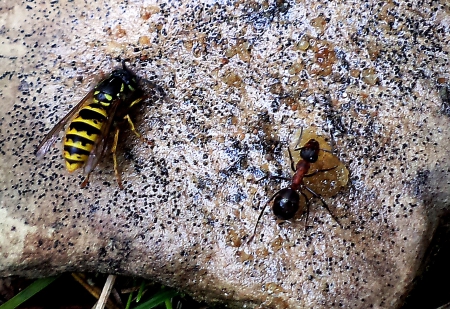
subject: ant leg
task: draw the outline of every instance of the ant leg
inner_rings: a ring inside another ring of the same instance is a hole
[[[305,198],[306,208],[306,214],[305,227],[305,231],[307,228],[307,224],[309,216],[310,206],[309,200],[305,193],[304,193],[300,191],[300,194]]]
[[[279,193],[279,192],[284,189],[281,189],[275,193],[265,204],[259,215],[252,235],[247,242],[248,245],[252,240],[253,240],[255,235],[256,235],[256,231],[261,218],[267,206]]]
[[[255,181],[257,183],[261,182],[262,181],[271,177],[271,176],[272,175],[268,174],[263,177]]]
[[[128,114],[123,118],[126,119],[129,125],[132,132],[142,141],[150,145],[153,145],[153,142],[151,141],[149,141],[143,137],[142,136],[135,128],[134,124],[131,119],[129,115]]]
[[[334,136],[331,131],[330,129],[330,133],[329,131],[330,135],[331,143],[331,153],[335,154],[334,153],[334,152],[336,149],[336,140],[335,142]]]
[[[118,169],[117,159],[116,152],[117,148],[118,140],[120,129],[116,127],[116,131],[114,137],[113,145],[111,151],[113,155],[114,169],[117,182],[120,189],[122,190],[124,189],[122,184],[121,177],[120,173]]]
[[[272,179],[276,179],[290,181],[293,179],[291,178],[281,176],[271,175],[268,177]]]
[[[286,180],[289,181],[291,180],[291,178],[280,176],[278,176],[269,174],[265,176],[257,180],[256,179],[256,183],[257,183],[264,180],[269,178],[272,179]]]
[[[292,155],[292,154],[289,147],[288,146],[288,151],[290,159],[291,167],[292,171],[295,172],[296,172],[294,161]]]
[[[306,177],[310,177],[315,175],[321,172],[324,172],[332,170],[337,168],[339,166],[335,166],[335,167],[324,169],[318,170],[312,173],[305,175],[303,176]]]
[[[314,197],[319,198],[322,203],[323,207],[328,211],[331,216],[338,224],[342,229],[343,227],[342,225],[336,216],[331,212],[327,204],[321,196],[313,191],[313,190],[305,186],[304,188],[310,192]]]
[[[339,157],[340,155],[339,150],[336,146],[336,141],[333,134],[331,133],[331,129],[330,132],[330,137],[331,143],[330,141],[331,146],[331,150],[330,151],[324,150],[322,150],[330,153]]]
[[[334,151],[333,150],[321,149],[320,148],[321,151],[326,152],[332,154],[334,154]],[[333,149],[333,146],[332,147]]]
[[[80,186],[81,188],[85,188],[89,182],[90,171],[86,176],[84,180],[81,184]]]

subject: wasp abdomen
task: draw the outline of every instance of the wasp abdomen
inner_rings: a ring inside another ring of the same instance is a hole
[[[82,108],[79,112],[78,116],[71,123],[65,137],[64,144],[64,156],[66,163],[66,167],[70,173],[71,172],[79,168],[83,167],[89,156],[99,135],[101,134],[102,128],[107,118],[107,112],[104,106],[98,103],[92,103]]]

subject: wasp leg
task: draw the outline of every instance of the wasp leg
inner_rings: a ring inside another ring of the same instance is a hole
[[[118,169],[117,158],[116,152],[117,148],[118,140],[120,129],[118,128],[116,128],[116,132],[115,130],[113,145],[111,151],[113,155],[114,169],[117,182],[120,189],[123,190],[123,186],[122,184],[121,177],[120,173]]]
[[[129,106],[129,108],[130,108],[139,103],[144,99],[144,97],[140,97],[142,98],[139,98],[133,101]]]
[[[126,119],[129,125],[132,132],[142,141],[150,145],[153,145],[153,142],[146,139],[136,130],[134,124],[131,119],[129,115],[128,114],[123,118]]]
[[[81,188],[85,188],[89,182],[89,179],[90,173],[88,173],[85,178],[83,182],[82,182],[80,186]]]

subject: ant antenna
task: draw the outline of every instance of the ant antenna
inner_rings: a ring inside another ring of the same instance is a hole
[[[303,133],[303,127],[301,127],[301,129],[299,137],[296,144],[295,143],[294,151],[296,151],[300,149],[302,148],[297,148],[297,147],[299,144],[301,140]]]
[[[301,127],[301,130],[300,135],[298,139],[296,145],[295,143],[294,151],[298,151],[303,149],[306,146],[298,147],[302,137],[303,131],[303,127]],[[321,151],[327,152],[333,154],[333,150],[330,150],[320,148]],[[332,140],[331,148],[334,149],[334,147],[335,145],[333,136],[331,136],[331,142]],[[293,170],[295,171],[294,167]],[[288,149],[289,151],[289,148]]]

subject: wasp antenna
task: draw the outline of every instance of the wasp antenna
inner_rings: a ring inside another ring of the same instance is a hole
[[[127,66],[126,65],[126,61],[130,60],[128,59],[123,59],[121,60],[122,66],[122,67],[124,70],[128,70]]]

